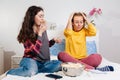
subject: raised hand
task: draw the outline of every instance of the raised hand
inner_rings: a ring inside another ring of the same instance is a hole
[[[38,28],[38,35],[41,36],[42,36],[42,34],[45,30],[46,32],[47,26],[46,25],[46,21],[45,21],[41,22],[40,28],[39,26]]]
[[[72,20],[74,13],[72,13],[69,18],[68,21],[66,28],[68,28],[72,29]]]
[[[86,13],[81,12],[83,13],[81,13],[83,17],[87,23],[88,25],[90,22],[85,14]]]
[[[38,26],[34,25],[36,26],[33,26],[33,31],[40,36],[42,36],[42,34],[45,30],[46,32],[47,26],[46,25],[46,21],[44,20],[40,22],[42,23]]]

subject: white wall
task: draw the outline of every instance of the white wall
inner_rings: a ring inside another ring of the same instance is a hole
[[[11,0],[13,1],[7,0],[0,0],[0,45],[2,45],[7,53],[7,51],[12,51],[18,54],[23,54],[23,46],[20,44],[18,42],[16,38],[18,34],[25,12],[29,6],[34,5],[38,5],[43,7],[45,11],[45,17],[47,21],[54,22],[58,25],[62,25],[65,26],[67,22],[67,20],[71,12],[78,11],[80,11],[88,13],[91,9],[95,7],[97,8],[101,8],[103,12],[102,16],[97,19],[96,22],[96,26],[99,30],[100,34],[100,44],[99,49],[100,53],[108,59],[113,61],[115,62],[119,62],[120,64],[120,58],[119,60],[120,54],[119,46],[120,47],[120,26],[119,28],[120,22],[120,9],[119,11],[120,4],[119,6],[120,1],[118,0]]]

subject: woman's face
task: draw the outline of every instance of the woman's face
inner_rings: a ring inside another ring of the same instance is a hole
[[[39,11],[35,16],[35,23],[38,27],[39,26],[44,22],[44,12],[43,11]]]
[[[74,32],[75,31],[80,31],[83,27],[84,23],[83,20],[83,16],[74,16],[72,25],[73,25]]]

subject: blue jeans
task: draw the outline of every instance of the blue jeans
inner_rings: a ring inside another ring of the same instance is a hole
[[[18,68],[12,69],[7,72],[7,74],[15,75],[27,77],[28,75],[29,77],[34,75],[38,73],[42,73],[40,72],[45,73],[51,73],[56,72],[60,70],[61,70],[61,62],[57,60],[53,60],[45,62],[42,62],[34,60],[30,58],[23,58],[20,63],[20,67]]]

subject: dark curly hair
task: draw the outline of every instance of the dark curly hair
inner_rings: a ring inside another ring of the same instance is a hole
[[[18,39],[19,43],[23,43],[27,40],[29,40],[34,43],[37,38],[37,34],[35,34],[33,30],[33,26],[35,22],[34,21],[35,15],[40,11],[44,11],[42,7],[35,6],[31,6],[31,8],[30,6],[26,12],[22,25],[22,26],[19,33],[17,37],[17,41]]]

